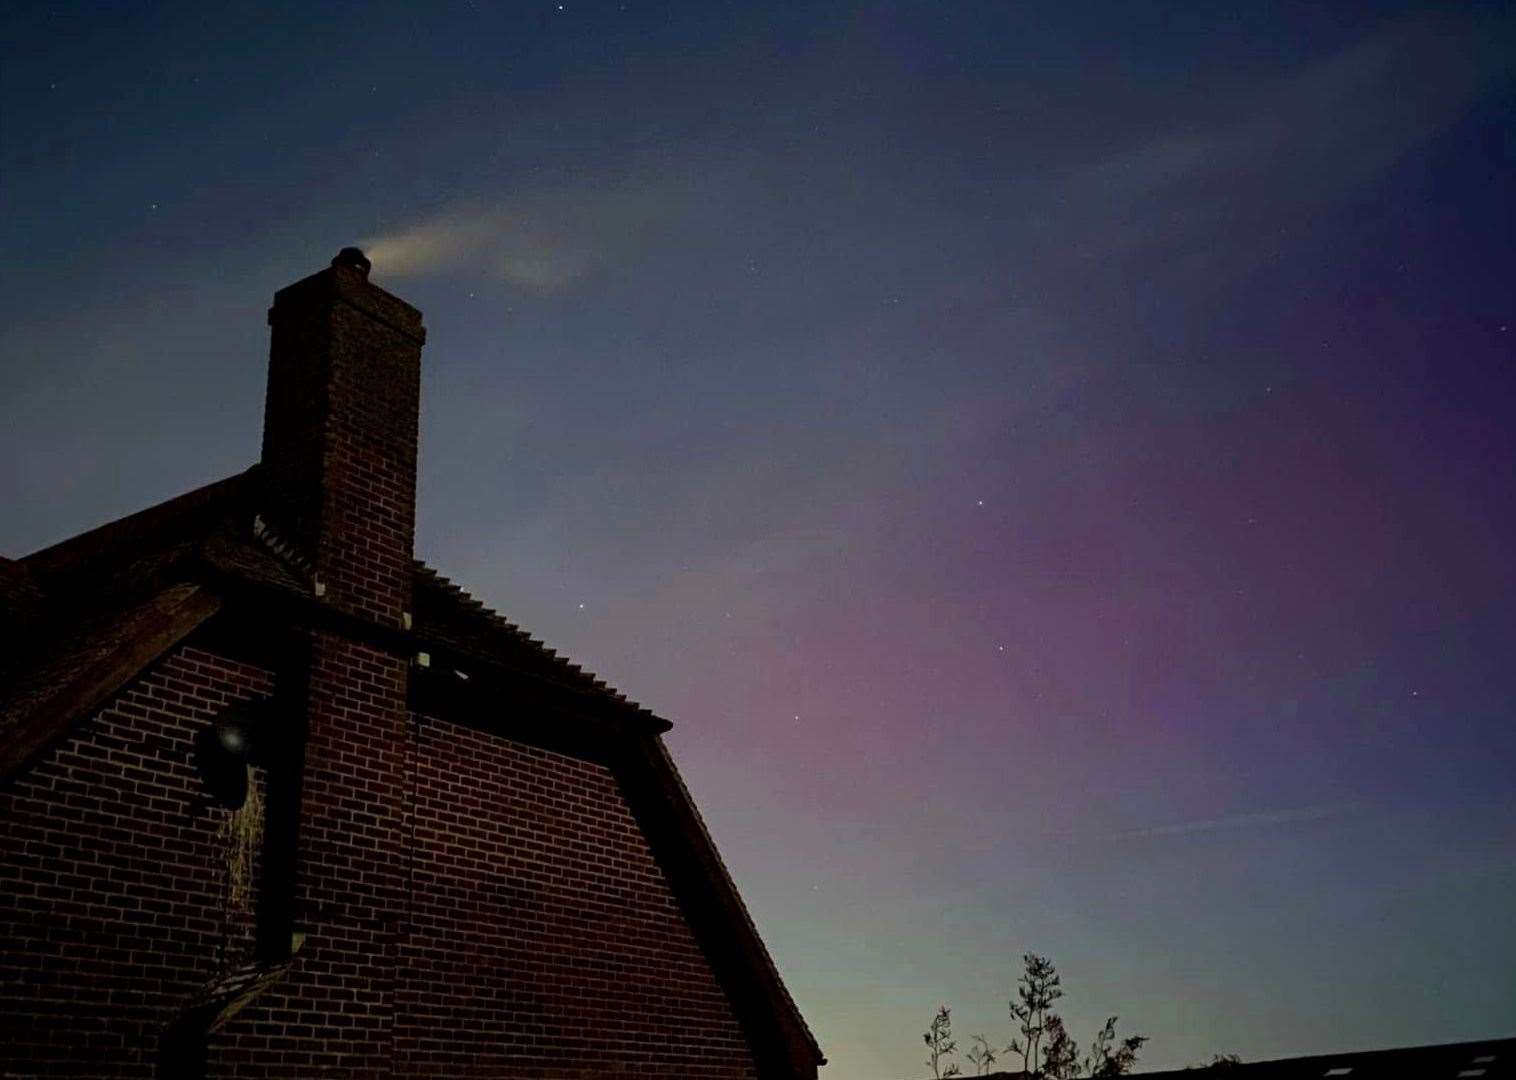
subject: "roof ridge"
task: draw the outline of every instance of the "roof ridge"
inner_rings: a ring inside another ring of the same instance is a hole
[[[32,552],[19,560],[46,585],[47,579],[68,574],[102,556],[119,552],[124,542],[141,541],[173,525],[186,516],[213,512],[225,500],[231,500],[244,493],[245,487],[258,472],[261,466],[255,465],[245,470],[105,523]]]

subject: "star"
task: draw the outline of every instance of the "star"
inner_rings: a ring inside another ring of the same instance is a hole
[[[578,610],[584,611],[586,607],[585,603],[581,602],[578,605]]]

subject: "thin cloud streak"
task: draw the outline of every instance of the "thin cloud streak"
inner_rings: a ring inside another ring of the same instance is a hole
[[[1218,818],[1190,821],[1129,831],[1120,835],[1125,839],[1185,836],[1222,831],[1267,828],[1277,826],[1328,820],[1346,816],[1356,808],[1350,806],[1319,806],[1223,816]]]
[[[1416,146],[1454,122],[1483,87],[1510,70],[1513,60],[1491,20],[1452,15],[1399,21],[1279,82],[1242,120],[1185,133],[1165,133],[1072,176],[1062,190],[1068,257],[1078,265],[1160,252],[1204,270],[1225,263],[1243,271],[1268,254],[1280,231],[1301,225],[1326,206],[1379,175]]]

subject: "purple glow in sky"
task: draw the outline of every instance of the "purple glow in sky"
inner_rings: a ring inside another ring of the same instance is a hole
[[[201,6],[12,5],[0,19],[0,461],[0,548],[11,557],[241,469],[257,458],[270,296],[356,241],[374,258],[374,280],[422,308],[427,319],[418,554],[676,725],[668,741],[783,973],[841,1080],[921,1076],[919,1033],[945,1001],[959,1032],[1010,1038],[1005,1006],[1025,950],[1052,955],[1066,979],[1065,1016],[1081,1041],[1109,1014],[1150,1037],[1145,1067],[1511,1035],[1516,1014],[1516,433],[1515,23],[1505,4],[1128,4],[818,5],[321,5],[210,14]]]

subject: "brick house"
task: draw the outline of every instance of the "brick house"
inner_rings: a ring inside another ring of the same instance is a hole
[[[326,268],[275,295],[262,458],[252,469],[15,561],[0,558],[0,1076],[199,1077],[812,1078],[824,1060],[774,967],[659,736],[670,726],[564,659],[412,557],[422,325],[418,311],[371,283],[363,254],[347,248]]]

